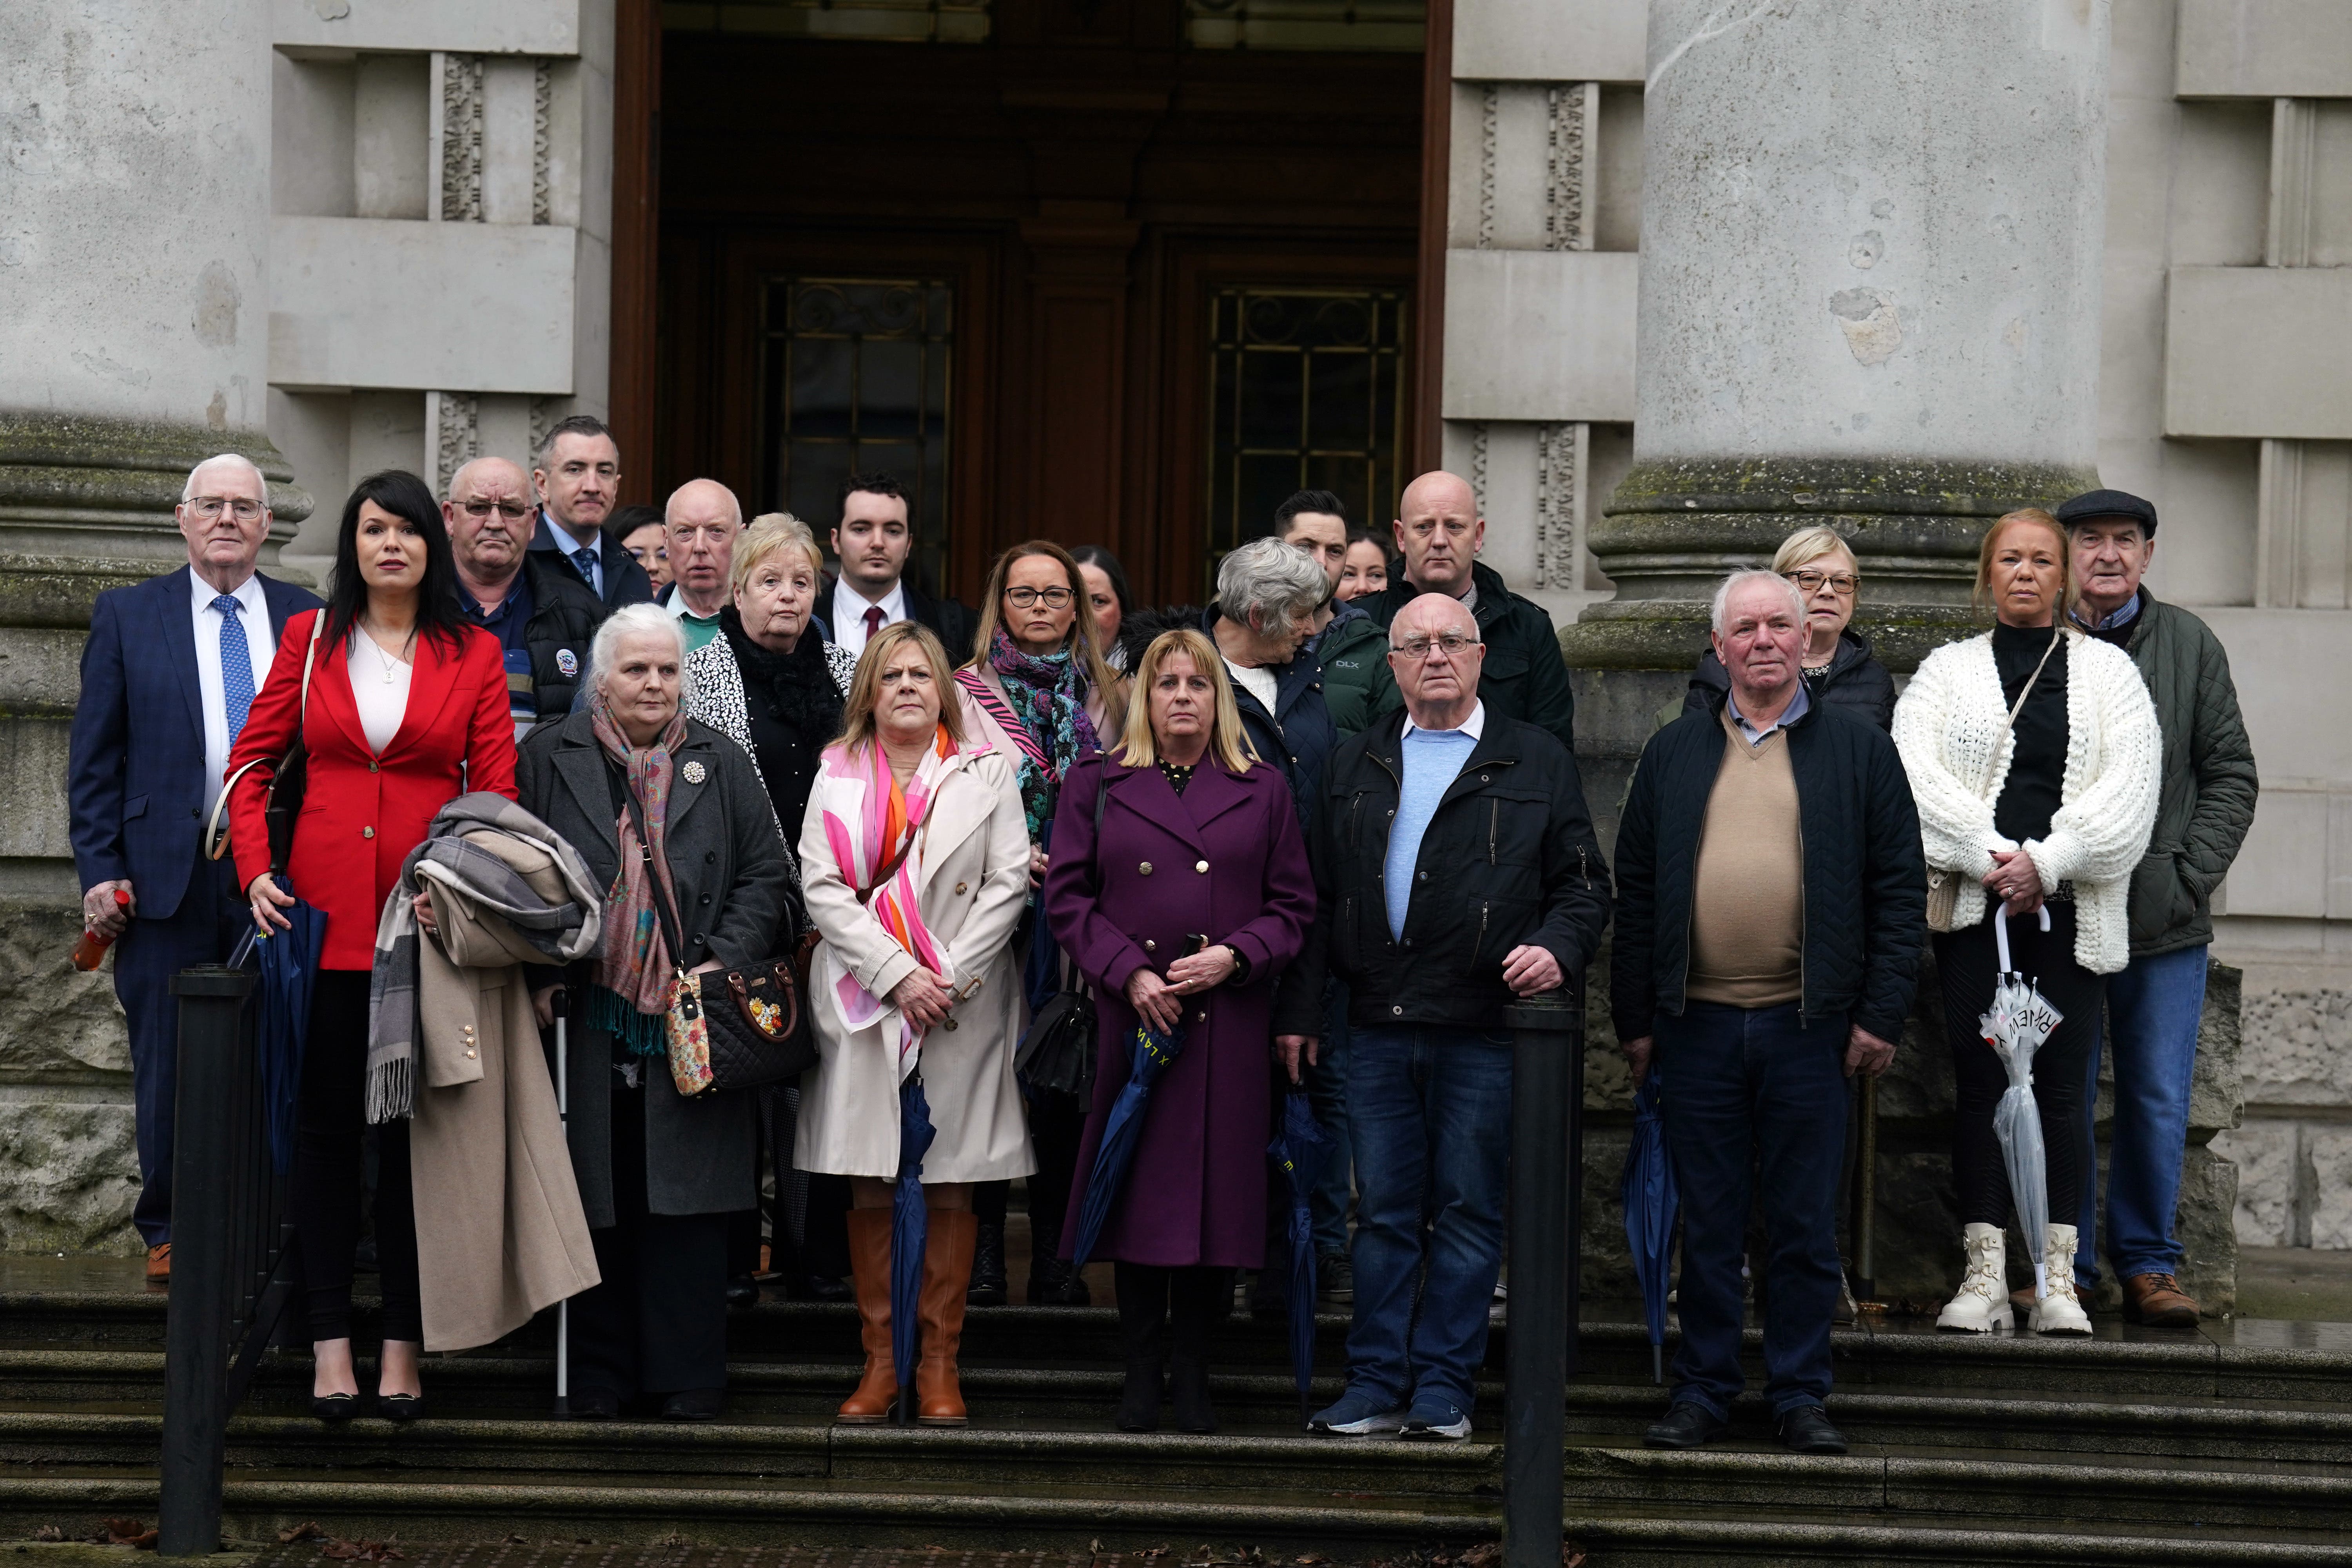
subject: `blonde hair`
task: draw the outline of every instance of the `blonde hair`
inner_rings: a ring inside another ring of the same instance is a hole
[[[845,752],[854,754],[875,744],[878,729],[875,719],[882,671],[905,643],[916,643],[929,661],[940,703],[940,721],[951,739],[961,744],[965,738],[950,662],[943,646],[931,631],[916,621],[899,621],[885,626],[866,643],[845,702],[841,744]]]
[[[1160,761],[1150,717],[1150,693],[1164,663],[1174,655],[1185,655],[1213,686],[1213,697],[1210,748],[1227,770],[1237,774],[1246,772],[1255,752],[1243,750],[1247,741],[1223,659],[1206,636],[1192,628],[1179,628],[1161,633],[1143,650],[1132,677],[1134,684],[1118,746],[1117,760],[1131,769],[1156,766]]]
[[[1059,565],[1072,594],[1073,623],[1065,645],[1076,661],[1085,681],[1104,705],[1108,728],[1118,728],[1122,719],[1120,689],[1096,641],[1096,629],[1082,574],[1076,561],[1064,547],[1051,541],[1032,540],[1009,547],[992,564],[976,616],[971,668],[983,668],[989,660],[996,631],[1002,624],[1002,605],[1012,566],[1020,560],[1035,556],[1049,557]]]
[[[1860,575],[1858,561],[1849,542],[1834,530],[1825,525],[1814,525],[1793,531],[1780,544],[1772,559],[1770,569],[1773,573],[1785,576],[1833,552],[1844,555],[1858,582]]]
[[[2012,525],[2033,525],[2047,530],[2054,540],[2060,571],[2059,590],[2053,604],[2053,616],[2062,626],[2068,607],[2074,600],[2074,587],[2070,544],[2065,529],[2052,512],[2040,507],[2026,507],[2003,514],[1988,529],[1980,546],[1971,603],[1979,613],[1990,609],[1992,603],[1990,574],[2001,534]]]
[[[824,570],[824,556],[808,526],[789,512],[769,513],[756,518],[734,546],[727,589],[730,602],[749,585],[753,573],[770,557],[781,552],[798,549],[807,562],[814,576],[821,583]]]

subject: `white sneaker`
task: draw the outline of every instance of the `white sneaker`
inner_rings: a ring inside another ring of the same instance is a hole
[[[2042,1294],[2031,1315],[2028,1327],[2037,1333],[2089,1335],[2093,1327],[2077,1297],[2074,1273],[2078,1230],[2074,1226],[2048,1225],[2043,1253]]]
[[[1937,1329],[1975,1333],[1990,1333],[2013,1325],[2013,1312],[2009,1300],[2005,1269],[2005,1237],[2002,1228],[1980,1223],[1969,1223],[1964,1229],[1967,1268],[1957,1294],[1937,1315]]]

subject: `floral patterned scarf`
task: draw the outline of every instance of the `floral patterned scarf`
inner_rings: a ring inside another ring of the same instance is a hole
[[[667,1051],[665,1023],[674,985],[673,965],[656,910],[652,883],[634,815],[624,807],[615,823],[621,867],[604,900],[600,944],[593,964],[588,1021],[622,1037],[634,1056],[660,1056]],[[648,749],[633,748],[612,713],[601,688],[591,699],[592,730],[606,758],[621,770],[625,786],[644,815],[651,851],[650,861],[661,881],[664,898],[676,900],[666,845],[666,817],[675,763],[673,753],[688,736],[685,715],[678,712]]]
[[[1070,646],[1048,656],[1024,652],[1001,626],[994,633],[988,657],[990,668],[1003,679],[1004,699],[1036,749],[1034,756],[1014,738],[1020,755],[1017,779],[1031,843],[1040,843],[1055,812],[1059,784],[1067,768],[1080,757],[1101,748],[1086,705],[1087,693],[1082,668]],[[969,670],[964,675],[970,684],[984,685]]]

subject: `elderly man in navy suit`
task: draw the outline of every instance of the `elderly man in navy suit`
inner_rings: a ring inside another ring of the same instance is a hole
[[[236,887],[232,860],[206,860],[202,842],[232,744],[266,679],[287,618],[321,602],[307,591],[258,574],[255,566],[271,521],[266,479],[249,458],[230,453],[208,458],[191,471],[174,515],[188,548],[188,566],[97,596],[81,665],[81,689],[70,733],[69,829],[89,926],[116,935],[115,986],[129,1023],[142,1192],[133,1218],[148,1247],[148,1279],[168,1283],[177,1032],[170,977],[188,964],[221,962],[249,916]]]

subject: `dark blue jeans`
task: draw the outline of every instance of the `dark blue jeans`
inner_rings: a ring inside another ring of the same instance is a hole
[[[1372,1392],[1398,1408],[1421,1393],[1443,1396],[1465,1412],[1473,1405],[1472,1380],[1485,1352],[1490,1308],[1500,1266],[1507,1177],[1513,1043],[1507,1032],[1427,1026],[1360,1029],[1349,1047],[1348,1107],[1358,1179],[1358,1226],[1352,1251],[1357,1289],[1348,1345],[1349,1386]]]
[[[2208,947],[2202,945],[2132,961],[2125,971],[2106,977],[2106,1047],[2114,1065],[2115,1102],[2107,1193],[2106,1252],[2120,1279],[2145,1273],[2176,1273],[2182,1255],[2172,1231],[2183,1160],[2192,1081],[2208,970]],[[2095,1148],[2089,1108],[2095,1102],[2100,1062],[2096,1042],[2087,1054],[2080,1137],[2082,1181],[2075,1276],[2085,1288],[2095,1284]]]
[[[1832,1385],[1831,1331],[1842,1273],[1833,1225],[1848,1110],[1843,1064],[1849,1031],[1843,1013],[1802,1020],[1795,1005],[1752,1010],[1693,1002],[1680,1017],[1658,1016],[1654,1047],[1662,1078],[1664,1128],[1681,1200],[1683,1237],[1677,1306],[1682,1340],[1675,1359],[1674,1401],[1696,1403],[1723,1419],[1741,1390],[1742,1267],[1747,1221],[1759,1176],[1769,1244],[1765,1392],[1776,1416],[1824,1400]]]

